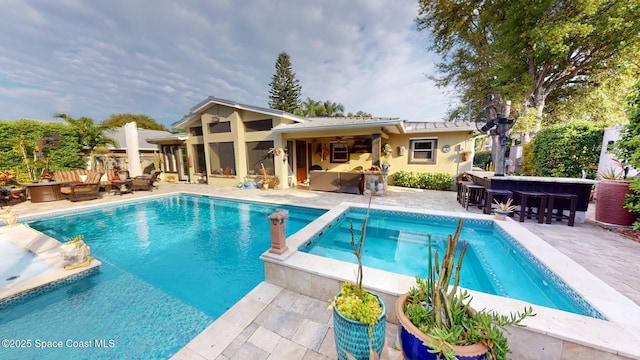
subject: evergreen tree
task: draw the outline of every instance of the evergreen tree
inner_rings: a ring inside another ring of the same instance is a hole
[[[292,71],[292,67],[289,55],[285,52],[281,52],[278,56],[275,66],[276,72],[273,76],[270,84],[270,97],[269,106],[270,108],[292,113],[296,112],[300,106],[301,86],[295,77],[295,73]]]

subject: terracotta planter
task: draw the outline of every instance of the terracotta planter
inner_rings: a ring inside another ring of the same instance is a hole
[[[404,360],[433,360],[438,359],[438,354],[429,353],[429,348],[426,344],[434,343],[433,339],[421,332],[406,316],[403,309],[404,305],[410,294],[404,294],[397,299],[395,306],[396,313],[398,320],[398,339]],[[462,346],[453,345],[452,347],[456,353],[456,357],[460,359],[471,360],[485,360],[485,355],[489,350],[484,344],[474,344],[470,345]]]
[[[636,214],[630,212],[623,206],[626,194],[632,194],[633,192],[629,187],[629,181],[602,180],[597,186],[596,191],[596,205],[595,220],[603,223],[628,226],[633,224],[636,218]]]
[[[470,154],[466,153],[461,153],[461,157],[462,161],[468,161],[470,157]]]

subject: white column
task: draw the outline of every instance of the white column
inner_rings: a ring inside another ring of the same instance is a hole
[[[140,159],[139,149],[138,134],[137,126],[136,122],[131,122],[124,125],[126,146],[126,150],[128,162],[127,166],[128,168],[130,178],[131,177],[142,175],[142,169]]]

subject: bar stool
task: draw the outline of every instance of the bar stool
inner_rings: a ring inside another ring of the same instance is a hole
[[[537,206],[536,216],[540,224],[544,223],[547,203],[547,193],[520,191],[514,190],[513,193],[514,201],[518,204],[519,202],[520,208],[514,212],[519,214],[519,222],[524,222],[525,214],[528,218],[532,218],[532,208]]]
[[[491,214],[494,197],[501,201],[505,203],[511,198],[513,198],[513,194],[512,191],[507,190],[489,189],[485,189],[483,212],[485,214]]]
[[[464,186],[469,184],[473,184],[472,182],[466,181],[461,181],[457,182],[457,200],[460,204],[464,206],[464,200],[465,188]]]
[[[574,226],[576,209],[577,205],[577,195],[573,194],[561,193],[547,193],[548,200],[547,205],[546,220],[546,224],[551,224],[554,209],[556,209],[556,221],[562,221],[562,219],[568,219],[568,226]],[[569,202],[569,216],[564,215],[565,206],[566,202]]]
[[[484,195],[485,187],[477,184],[469,183],[471,184],[464,184],[463,189],[464,207],[468,212],[469,205],[476,206],[482,206],[482,202]]]

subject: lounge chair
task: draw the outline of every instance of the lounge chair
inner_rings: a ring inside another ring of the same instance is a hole
[[[152,191],[154,187],[154,184],[158,176],[162,172],[159,170],[154,170],[148,175],[137,176],[132,179],[132,183],[131,190],[147,190]]]
[[[103,174],[102,172],[92,171],[88,171],[86,180],[83,182],[73,182],[66,184],[60,188],[60,192],[65,195],[67,199],[74,202],[80,200],[90,200],[100,198],[100,180]]]

